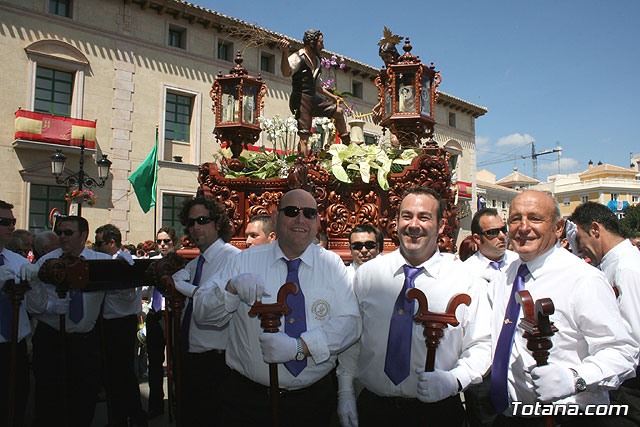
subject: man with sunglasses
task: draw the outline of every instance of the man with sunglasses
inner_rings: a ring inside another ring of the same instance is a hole
[[[28,264],[28,260],[24,257],[7,249],[6,245],[12,238],[12,234],[15,228],[16,221],[12,211],[13,205],[4,201],[0,200],[0,334],[0,421],[0,425],[5,425],[7,413],[9,375],[11,355],[11,344],[13,321],[13,308],[9,297],[4,288],[6,282],[10,280],[17,281],[16,274],[24,264]],[[14,425],[19,426],[23,425],[29,386],[28,362],[26,337],[32,332],[27,314],[27,303],[23,302],[20,307],[16,361],[14,371],[16,380],[15,387],[15,399]]]
[[[277,241],[251,248],[234,257],[223,272],[212,280],[214,286],[206,286],[195,293],[194,316],[198,323],[219,327],[231,325],[226,361],[233,371],[224,384],[225,393],[221,401],[223,426],[267,425],[271,423],[271,407],[269,395],[269,363],[277,363],[280,389],[280,426],[327,426],[335,405],[335,391],[330,374],[336,363],[336,355],[355,341],[359,333],[360,317],[344,264],[337,254],[323,249],[313,243],[319,225],[317,203],[311,194],[301,189],[295,189],[283,195],[276,210],[271,213],[276,227]],[[287,304],[292,310],[283,320],[279,333],[264,333],[257,318],[249,317],[248,313],[255,302],[274,303],[282,284],[292,282],[298,285],[298,293],[287,296]]]
[[[33,338],[33,369],[35,380],[35,426],[49,426],[52,420],[68,420],[70,425],[90,425],[93,418],[100,384],[100,355],[99,336],[95,328],[104,296],[104,292],[92,292],[70,291],[65,298],[59,298],[54,285],[44,283],[43,291],[46,295],[48,310],[34,315],[38,322]],[[85,248],[89,227],[87,220],[78,216],[66,216],[57,218],[54,232],[59,236],[60,248],[46,254],[31,268],[23,266],[20,275],[30,282],[39,283],[38,270],[46,260],[67,255],[89,259],[112,259],[109,255]],[[60,313],[65,315],[65,336],[61,335],[60,326]],[[67,391],[60,390],[60,376],[64,372]],[[66,391],[66,399],[61,398]]]
[[[511,263],[519,258],[517,254],[507,249],[508,243],[508,232],[507,227],[495,208],[483,208],[476,212],[472,219],[471,225],[472,237],[478,246],[478,250],[464,262],[465,266],[469,267],[475,277],[486,277],[500,282],[502,286],[506,286],[506,278],[505,273]],[[466,416],[470,426],[490,426],[497,415],[491,402],[490,391],[490,373],[485,373],[483,381],[479,384],[473,384],[465,392]]]
[[[142,408],[139,386],[134,369],[135,353],[137,338],[138,315],[142,312],[141,299],[141,288],[106,291],[103,309],[102,334],[105,352],[106,370],[103,374],[103,382],[111,400],[111,408],[112,424],[117,425],[127,425],[129,417],[135,425],[147,425],[147,417]],[[106,224],[96,229],[94,247],[96,251],[109,255],[114,259],[119,259],[132,265],[133,260],[130,254],[122,249],[122,237],[119,228],[111,224]]]
[[[223,269],[240,250],[229,243],[232,231],[230,221],[223,207],[211,197],[199,197],[186,201],[182,207],[179,217],[189,238],[199,249],[200,255],[173,276],[177,290],[187,297],[181,328],[179,347],[175,351],[181,351],[182,403],[181,410],[183,426],[202,425],[206,421],[206,425],[217,425],[218,414],[221,409],[218,404],[222,390],[220,386],[229,372],[224,359],[229,332],[227,327],[213,327],[198,323],[192,315],[193,307],[193,295],[200,287],[205,288],[209,283],[211,277]]]
[[[352,280],[358,267],[377,256],[382,252],[383,244],[383,237],[379,230],[369,224],[361,224],[354,227],[351,231],[349,237],[350,249],[353,261],[347,268],[350,280]]]
[[[397,218],[399,250],[373,259],[358,268],[353,283],[354,291],[358,300],[363,324],[363,331],[359,341],[339,356],[338,377],[338,414],[343,426],[416,425],[424,424],[427,419],[430,426],[460,426],[465,418],[459,394],[472,383],[480,381],[490,364],[490,311],[486,296],[486,286],[479,280],[475,280],[461,262],[454,257],[441,254],[438,248],[438,237],[445,227],[444,209],[446,204],[434,189],[423,187],[411,187],[405,194],[400,204]],[[408,301],[405,293],[411,288],[417,288],[425,294],[428,302],[428,310],[435,313],[445,313],[449,303],[455,295],[464,293],[471,297],[470,306],[460,305],[455,314],[460,325],[447,327],[437,350],[434,372],[424,372],[427,351],[423,334],[423,326],[412,321],[418,304]],[[355,378],[364,386],[356,402]]]

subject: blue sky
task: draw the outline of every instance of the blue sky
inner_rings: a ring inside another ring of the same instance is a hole
[[[510,173],[514,166],[528,175],[532,174],[531,159],[518,158],[531,153],[530,141],[535,140],[536,152],[561,146],[560,173],[583,171],[589,160],[629,167],[630,153],[640,154],[640,141],[636,108],[640,103],[640,0],[597,1],[593,0],[549,1],[449,1],[355,2],[326,0],[321,2],[280,0],[252,3],[194,0],[196,4],[299,39],[307,28],[318,28],[323,32],[326,48],[377,67],[382,66],[376,50],[385,25],[395,33],[410,38],[414,53],[426,63],[433,61],[444,77],[439,89],[470,102],[487,107],[488,113],[476,121],[476,139],[478,151],[478,169],[487,168],[501,178]],[[538,178],[542,180],[558,171],[557,154],[538,157]],[[482,166],[483,162],[515,158],[519,159]]]

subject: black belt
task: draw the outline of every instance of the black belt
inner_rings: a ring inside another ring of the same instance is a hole
[[[230,380],[241,383],[247,387],[259,393],[264,394],[267,396],[271,396],[271,388],[255,382],[234,370],[231,370]],[[327,381],[331,381],[330,375],[327,375],[314,383],[306,387],[300,389],[290,390],[282,388],[278,389],[278,395],[282,398],[289,398],[298,397],[310,392],[311,392],[314,386],[323,386]]]

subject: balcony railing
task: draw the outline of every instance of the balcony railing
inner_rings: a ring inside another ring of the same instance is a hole
[[[80,147],[84,135],[86,149],[95,150],[96,130],[96,121],[83,120],[28,111],[20,109],[15,114],[15,141],[21,141],[47,143],[58,145]]]

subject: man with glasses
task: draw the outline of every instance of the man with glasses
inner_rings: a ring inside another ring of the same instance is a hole
[[[338,377],[338,414],[343,426],[419,425],[428,420],[429,426],[460,426],[465,418],[459,394],[472,383],[480,381],[490,364],[490,311],[486,295],[486,286],[479,280],[475,280],[461,262],[454,257],[441,254],[438,248],[438,237],[445,227],[444,202],[434,189],[422,187],[412,187],[405,193],[398,210],[398,227],[399,249],[387,255],[373,259],[358,268],[353,283],[363,322],[363,331],[359,341],[339,356]],[[425,294],[428,302],[428,310],[435,313],[445,313],[452,298],[459,293],[471,296],[470,306],[460,305],[455,312],[459,325],[446,327],[437,351],[434,372],[424,372],[427,351],[423,334],[423,326],[414,322],[413,318],[417,305],[415,301],[407,301],[406,292],[411,288],[417,288]],[[364,386],[356,404],[355,379]]]
[[[179,215],[181,223],[185,226],[185,232],[200,251],[200,255],[173,276],[177,290],[187,297],[180,333],[180,348],[175,351],[181,351],[182,399],[182,424],[186,426],[202,425],[204,419],[208,425],[214,425],[220,411],[219,402],[220,385],[226,378],[228,371],[225,361],[225,353],[229,332],[227,327],[214,327],[198,323],[192,315],[193,305],[192,297],[198,288],[207,286],[210,278],[224,268],[240,250],[229,243],[232,231],[229,219],[223,207],[211,197],[198,197],[185,202]]]
[[[274,227],[273,222],[270,216],[266,214],[258,214],[260,215],[255,215],[249,219],[245,232],[246,239],[245,243],[247,248],[273,242],[276,238],[275,228]]]
[[[383,248],[383,237],[379,230],[368,224],[361,224],[354,227],[351,231],[349,237],[350,249],[353,261],[347,268],[349,275],[349,279],[353,280],[355,273],[359,266],[372,259],[382,252]]]
[[[110,396],[112,421],[113,425],[127,425],[129,417],[135,425],[147,425],[146,414],[142,408],[139,386],[134,369],[135,355],[137,336],[138,316],[142,310],[141,303],[141,288],[106,291],[103,309],[102,334],[104,342],[106,370],[103,375],[103,382]],[[94,247],[96,251],[109,255],[114,259],[120,259],[129,264],[133,264],[133,260],[130,254],[121,248],[121,233],[117,226],[107,224],[96,229]]]
[[[348,278],[345,266],[338,255],[312,244],[319,225],[317,204],[311,193],[296,188],[283,195],[276,210],[271,214],[276,227],[277,240],[242,252],[230,261],[222,273],[213,278],[212,283],[196,292],[194,298],[194,317],[198,323],[221,327],[230,324],[230,333],[226,361],[233,371],[224,384],[225,393],[221,398],[222,424],[226,426],[267,425],[271,423],[271,407],[269,395],[269,363],[277,363],[280,389],[280,426],[302,425],[326,426],[334,409],[335,391],[330,374],[336,363],[336,355],[355,341],[359,333],[360,321],[357,305]],[[288,281],[299,285],[298,293],[287,296],[287,304],[291,311],[283,320],[279,333],[264,333],[257,318],[249,317],[248,313],[255,302],[274,303],[281,286]]]
[[[154,286],[148,286],[143,290],[151,301],[151,306],[145,320],[147,336],[146,340],[148,359],[149,397],[147,417],[153,419],[164,413],[164,370],[166,339],[165,308],[165,298]],[[160,253],[155,258],[162,258],[171,252],[175,251],[178,240],[176,231],[172,227],[164,226],[156,232],[156,243]]]
[[[69,425],[90,425],[93,418],[100,384],[100,355],[99,336],[95,327],[104,297],[104,292],[85,292],[72,290],[68,292],[65,298],[59,298],[54,285],[44,283],[43,291],[46,295],[48,311],[34,314],[38,322],[33,338],[33,369],[35,380],[35,426],[49,426],[52,420],[68,420]],[[20,273],[22,278],[31,282],[39,283],[38,270],[46,260],[67,255],[89,259],[112,259],[109,255],[85,248],[89,227],[85,218],[74,216],[58,217],[54,232],[59,236],[60,248],[43,256],[36,264],[23,266]],[[61,335],[60,322],[60,314],[65,315],[65,334]],[[61,383],[66,384],[67,390],[60,390]],[[60,375],[64,375],[62,382]]]
[[[497,210],[493,208],[482,208],[473,216],[471,224],[472,237],[478,246],[478,250],[463,263],[469,267],[475,277],[486,277],[500,282],[500,286],[506,286],[506,279],[505,272],[513,261],[518,259],[517,254],[507,249],[508,243],[507,227],[499,216]],[[497,415],[491,402],[490,393],[490,373],[485,374],[482,383],[471,385],[465,392],[466,414],[467,420],[471,426],[490,426]]]

